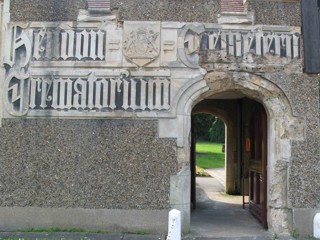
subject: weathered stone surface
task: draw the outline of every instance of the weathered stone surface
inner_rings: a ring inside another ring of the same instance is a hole
[[[288,209],[283,209],[271,208],[270,210],[270,214],[273,220],[272,226],[268,226],[275,232],[289,232],[292,224],[291,218],[292,220],[292,212]]]
[[[203,22],[217,22],[217,15],[220,14],[220,0],[213,0],[209,1],[205,0],[194,1],[192,0],[181,1],[175,0],[176,1],[162,0],[160,1],[154,0],[134,1],[130,0],[122,0],[120,1],[111,1],[111,6],[112,10],[117,11],[120,20],[174,21]],[[72,21],[77,20],[78,10],[87,8],[86,0],[47,0],[44,5],[43,0],[33,0],[29,1],[19,0],[11,0],[11,16],[13,21],[65,21],[67,20]],[[255,11],[255,24],[283,25],[300,26],[301,22],[300,5],[299,0],[295,3],[287,3],[264,1],[248,0],[248,11]]]
[[[174,1],[168,0],[145,0],[141,1],[123,0],[118,1],[112,1],[112,9],[118,9],[119,13],[119,19],[124,20],[138,20],[142,21],[146,20],[159,21],[177,21],[200,22],[217,22],[217,15],[220,11],[220,0],[196,0],[198,1],[190,0],[181,1],[175,0]]]
[[[248,11],[255,11],[255,24],[278,25],[301,26],[301,20],[300,1],[292,2],[279,2],[260,0],[248,0]]]
[[[119,1],[111,1],[111,9],[118,12],[120,20],[140,20],[165,21],[216,22],[217,15],[220,11],[220,1],[216,0],[207,1],[207,0],[194,1],[192,0],[183,1],[153,0],[135,1],[129,0],[123,0]],[[78,9],[86,9],[86,0],[49,0],[44,2],[43,0],[33,0],[29,1],[19,0],[12,0],[11,3],[12,21],[65,21],[67,20],[72,21],[77,19]]]
[[[45,0],[47,1],[39,0],[32,0],[28,1],[22,0],[11,0],[11,20],[14,21],[73,21],[77,19],[78,14],[78,10],[86,8],[86,0]]]
[[[26,206],[37,207],[61,207],[74,208],[78,207],[94,209],[99,208],[122,209],[168,209],[169,203],[170,175],[174,174],[177,170],[175,141],[168,139],[158,139],[157,134],[157,121],[129,120],[66,120],[23,119],[19,120],[3,120],[3,126],[0,130],[0,167],[0,207]]]
[[[304,141],[293,141],[292,146],[292,153],[291,166],[289,176],[289,200],[294,207],[301,208],[318,208],[320,203],[320,186],[319,177],[320,167],[319,160],[320,152],[319,109],[319,85],[317,77],[304,74],[292,74],[276,73],[268,76],[269,79],[274,82],[283,89],[292,105],[293,115],[305,118],[305,137]]]

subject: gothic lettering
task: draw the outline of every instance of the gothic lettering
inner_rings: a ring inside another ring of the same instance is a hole
[[[259,31],[254,33],[254,32],[244,32],[222,31],[224,32],[218,31],[208,31],[203,34],[203,41],[208,41],[208,44],[202,44],[202,50],[216,50],[221,52],[221,57],[230,56],[239,57],[243,57],[245,54],[252,53],[258,56],[263,56],[267,54],[270,54],[281,57],[294,58],[300,58],[300,36],[296,34],[288,33],[275,33]]]
[[[94,74],[90,74],[88,78],[44,78],[35,78],[30,80],[29,107],[30,110],[62,110],[66,111],[71,110],[77,110],[81,111],[85,110],[106,111],[120,110],[127,111],[138,111],[169,110],[170,106],[170,80],[166,78],[98,78]],[[11,88],[7,89],[14,93],[12,99],[13,102],[20,97],[17,94],[18,90]]]
[[[49,30],[43,29],[41,30],[35,30],[34,35],[33,54],[32,56],[34,61],[49,60],[104,60],[105,56],[104,44],[105,40],[105,32],[98,30],[84,30],[80,31],[70,30]]]

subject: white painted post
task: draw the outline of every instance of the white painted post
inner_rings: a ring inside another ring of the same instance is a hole
[[[314,218],[313,225],[314,225],[313,228],[313,233],[314,237],[318,239],[319,237],[320,239],[320,213],[317,213]]]
[[[178,210],[174,209],[169,212],[168,235],[166,240],[181,240],[181,212]]]

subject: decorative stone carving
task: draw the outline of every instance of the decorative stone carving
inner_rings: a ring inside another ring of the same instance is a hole
[[[6,108],[9,113],[14,116],[22,116],[26,114],[27,114],[28,110],[29,84],[29,74],[27,73],[22,69],[18,70],[14,67],[10,72],[5,81],[6,91]]]
[[[301,58],[300,53],[300,34],[288,32],[274,32],[257,30],[255,31],[236,31],[217,29],[206,29],[206,32],[203,33],[201,37],[201,50],[214,50],[220,53],[222,59],[226,56],[243,57],[248,54],[252,54],[258,56],[264,56],[268,54],[281,57],[286,57],[291,59],[296,58]]]
[[[5,59],[5,63],[12,67],[12,66],[17,65],[15,66],[19,65],[20,68],[24,68],[28,65],[31,58],[32,50],[32,40],[31,42],[33,30],[26,31],[22,28],[18,26],[13,26],[10,33],[11,33],[12,37],[11,42],[11,47],[6,49]],[[23,54],[23,58],[21,58],[22,56]]]
[[[200,34],[204,32],[205,30],[204,25],[202,24],[189,24],[191,25],[186,25],[180,32],[179,37],[183,39],[184,40],[177,43],[179,43],[178,48],[178,52],[180,60],[188,67],[193,68],[199,68],[199,57],[198,53],[200,48]]]
[[[40,30],[34,30],[34,42],[33,59],[37,61],[42,60],[103,60],[105,57],[104,47],[105,37],[106,33],[100,30],[77,30],[79,31],[71,30],[42,29]]]
[[[12,50],[10,54],[7,54],[6,63],[12,66],[15,60],[15,51],[23,46],[26,54],[24,66],[31,60],[34,61],[58,61],[75,60],[84,61],[88,60],[101,61],[105,59],[105,42],[106,34],[104,31],[92,29],[80,29],[76,30],[72,29],[46,28],[39,29],[39,28],[32,29],[28,28],[26,29],[19,26],[13,26],[11,30],[13,35],[12,44]]]
[[[28,75],[19,76],[17,79],[15,75],[9,77],[7,92],[8,92],[7,107],[8,112],[15,116],[20,116],[28,114],[28,111],[38,111],[38,115],[41,114],[41,110],[52,111],[70,110],[81,111],[108,112],[116,110],[135,111],[170,110],[170,80],[166,78],[119,78],[97,77],[92,73],[87,77],[80,78],[48,77],[41,77],[29,79]]]
[[[135,22],[125,22],[124,25],[123,49],[123,53],[126,59],[140,67],[144,66],[152,62],[159,56],[160,52],[160,22],[147,22],[142,27],[141,23]]]
[[[203,79],[203,72],[199,65],[199,51],[207,51],[224,59],[230,57],[245,58],[248,53],[259,57],[272,56],[293,59],[300,58],[300,35],[287,27],[250,27],[195,23],[125,22],[123,26],[119,25],[112,21],[79,23],[75,26],[68,22],[56,23],[11,23],[7,29],[4,58],[6,66],[6,76],[4,82],[4,117],[21,116],[110,116],[120,117],[122,113],[132,116],[155,117],[172,117],[180,109],[176,109],[176,100],[190,79]],[[269,58],[263,58],[264,63],[268,64]],[[121,74],[128,69],[128,74]]]
[[[30,39],[27,33],[17,27],[13,27],[13,40],[11,48],[7,49],[6,64],[11,67],[7,72],[7,75],[5,81],[6,94],[4,98],[6,98],[5,105],[7,110],[11,115],[16,116],[22,116],[26,114],[28,110],[29,81],[30,76],[29,69],[29,63],[31,56],[31,44]]]

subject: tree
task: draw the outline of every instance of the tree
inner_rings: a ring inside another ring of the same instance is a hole
[[[224,143],[224,138],[225,131],[224,122],[218,118],[210,114],[202,113],[200,114],[196,114],[194,117],[194,125],[196,138],[197,140],[201,140],[215,142]]]
[[[217,118],[217,119],[209,130],[210,141],[212,142],[223,143],[225,142],[225,125],[223,121],[221,119]]]

